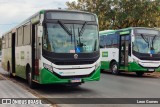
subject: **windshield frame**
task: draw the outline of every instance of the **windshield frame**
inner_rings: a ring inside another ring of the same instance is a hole
[[[160,31],[156,30],[157,29],[145,28],[136,28],[132,30],[132,43],[131,41],[132,46],[131,44],[132,48],[131,46],[132,54],[133,55],[142,60],[160,60],[160,54],[156,53],[158,54],[153,53],[155,54],[151,53],[151,51],[147,53],[141,53],[137,51],[136,52],[133,48],[133,41],[137,40],[136,39],[137,34],[138,36],[143,35],[147,36],[145,35],[152,37],[154,37],[155,35],[149,34],[144,34],[146,33],[141,34],[136,32],[137,29],[142,29],[153,30],[158,31],[158,35],[157,34],[156,36],[158,36],[160,38]],[[151,48],[150,45],[149,48]]]
[[[43,37],[47,35],[47,23],[53,24],[51,23],[55,24],[59,24],[65,32],[65,28],[64,30],[63,28],[58,21],[60,21],[58,20],[48,20],[43,23],[44,29],[44,34],[42,38],[42,45],[43,43]],[[69,24],[73,24],[82,25],[83,26],[86,21],[70,21],[72,20],[68,21],[69,20],[65,21],[67,20],[59,20],[64,24],[64,25]],[[98,44],[99,42],[99,35],[98,30],[99,32],[98,24],[95,22],[88,22],[88,20],[86,25],[85,23],[85,26],[89,25],[93,25],[97,27],[97,34]],[[74,42],[77,42],[74,40],[74,36],[71,37],[72,39],[74,45]],[[96,51],[99,51],[99,45],[97,45],[97,50]],[[95,51],[91,51],[93,52],[88,52],[90,53],[94,53]],[[57,52],[52,52],[55,53]],[[74,35],[73,33],[72,35]],[[49,50],[48,52],[50,52]],[[83,36],[83,33],[82,34]],[[43,49],[43,46],[42,47]]]
[[[92,64],[99,59],[100,55],[100,50],[90,53],[77,53],[78,57],[76,60],[74,57],[75,53],[58,53],[50,52],[42,48],[41,46],[42,50],[42,56],[53,63],[59,65],[64,65],[62,64],[68,65],[72,65],[87,64]],[[42,38],[43,39],[44,35],[46,35],[46,31],[45,31],[47,27],[46,24],[47,23],[57,23],[58,20],[52,20],[54,19],[50,20],[46,19],[46,13],[48,12],[47,10],[44,14],[44,19],[42,23],[42,25],[44,28],[44,30]],[[59,20],[64,22],[62,23],[69,24],[82,24],[85,22],[83,21],[66,20],[61,20]],[[87,21],[88,24],[95,25],[98,27],[98,33],[99,31],[99,27],[98,18],[95,14],[96,18],[96,21]],[[98,40],[99,38],[99,32],[98,34]],[[43,44],[43,40],[42,40],[42,44]]]
[[[155,40],[156,37],[159,37],[160,38],[160,32],[157,30],[156,29],[146,28],[146,29],[145,28],[138,28],[133,30],[133,34],[134,34],[133,36],[134,36],[134,39],[135,39],[134,41],[135,41],[137,36],[141,37],[148,46],[148,48],[154,48],[154,43],[153,43]],[[148,34],[148,33],[137,33],[137,30],[148,30],[148,31],[151,30],[151,31],[157,31],[159,33],[156,35],[156,34]],[[133,49],[133,42],[132,42],[132,51],[134,51],[134,49]],[[145,53],[144,54],[147,54],[147,52]],[[153,39],[151,40],[151,38]],[[149,52],[148,54],[150,54]],[[153,45],[153,46],[152,45]],[[143,53],[142,54],[143,54]]]

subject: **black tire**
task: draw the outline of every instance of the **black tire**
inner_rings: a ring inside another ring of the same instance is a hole
[[[32,81],[32,72],[30,68],[26,69],[28,70],[27,77],[28,84],[30,88],[34,89],[36,86],[35,82]]]
[[[100,72],[104,72],[104,69],[100,69]]]
[[[13,77],[10,67],[10,63],[8,62],[7,66],[8,74],[10,78],[14,78]]]
[[[112,62],[110,68],[110,72],[111,70],[112,74],[117,75],[119,74],[118,66],[116,62]]]
[[[136,74],[138,77],[142,77],[144,73],[145,72],[136,72]]]

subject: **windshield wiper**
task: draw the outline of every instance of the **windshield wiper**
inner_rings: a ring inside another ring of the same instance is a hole
[[[152,48],[153,46],[153,42],[155,39],[157,35],[155,35],[152,40]]]
[[[67,34],[71,36],[71,45],[72,43],[72,29],[71,31],[64,25],[66,24],[64,24],[60,21],[58,19],[58,22],[62,28],[66,31]]]
[[[68,35],[72,36],[72,32],[60,21],[58,19],[58,22],[62,28],[66,31]]]
[[[87,22],[85,21],[81,29],[78,33],[80,34],[78,35],[79,37],[82,36],[83,33],[87,24]]]
[[[79,40],[77,40],[77,42],[78,46],[83,47],[84,46],[83,42],[82,44],[80,38],[84,32],[85,28],[87,24],[87,22],[85,21],[80,31],[79,27],[78,30],[78,34]]]
[[[141,36],[148,45],[149,48],[149,40],[147,40],[145,39],[143,34],[141,34]]]

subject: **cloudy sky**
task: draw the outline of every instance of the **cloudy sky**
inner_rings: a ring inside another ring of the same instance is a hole
[[[7,31],[9,30],[23,21],[38,11],[42,9],[53,9],[62,8],[62,9],[66,8],[65,2],[66,3],[68,1],[76,1],[74,0],[0,0],[0,37]]]

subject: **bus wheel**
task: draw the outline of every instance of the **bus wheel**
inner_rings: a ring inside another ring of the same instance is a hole
[[[9,62],[8,61],[7,67],[8,73],[10,78],[14,77],[13,76],[11,71]]]
[[[136,72],[136,75],[140,77],[143,76],[144,72]]]
[[[30,88],[35,88],[35,84],[32,80],[32,73],[30,68],[29,67],[28,71],[29,69],[27,77],[28,81],[28,84]]]
[[[118,75],[119,73],[118,66],[116,62],[113,62],[111,65],[110,69],[112,73],[113,74]]]

